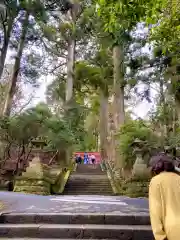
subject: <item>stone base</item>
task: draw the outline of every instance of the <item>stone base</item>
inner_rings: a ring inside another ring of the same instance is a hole
[[[16,192],[20,192],[36,194],[45,195],[50,195],[50,187],[52,183],[53,179],[53,178],[50,177],[50,172],[51,168],[46,165],[41,163],[41,161],[39,157],[35,157],[32,161],[29,166],[26,170],[26,172],[23,172],[22,176],[19,176],[16,178],[14,190]]]
[[[146,164],[142,163],[135,163],[133,167],[132,174],[134,177],[141,179],[146,179],[150,177],[150,173],[149,169],[148,169]]]
[[[14,189],[15,192],[21,192],[35,194],[46,195],[50,195],[50,183],[46,182],[47,181],[36,179],[38,180],[32,179],[28,179],[20,178],[16,180],[16,183]]]

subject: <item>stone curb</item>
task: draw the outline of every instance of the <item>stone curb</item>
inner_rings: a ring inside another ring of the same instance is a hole
[[[96,214],[92,214],[86,213],[88,214],[65,213],[61,214],[55,213],[46,213],[12,213],[5,213],[0,215],[0,223],[21,224],[25,223],[27,224],[31,224],[35,223],[38,224],[42,223],[55,224],[92,224],[119,225],[150,225],[150,219],[148,214],[134,214],[136,215],[128,214],[102,214],[98,213]]]
[[[124,240],[126,239],[137,240],[141,239],[152,240],[152,232],[150,226],[130,226],[122,225],[124,226],[114,225],[115,226],[109,225],[63,225],[45,224],[41,225],[33,224],[6,224],[4,225],[0,225],[0,237],[7,237],[12,238],[16,237],[21,237],[23,238],[28,236],[30,238],[36,237],[43,238],[53,238],[57,239],[68,238],[73,238],[77,239],[81,238],[88,239],[117,239]]]

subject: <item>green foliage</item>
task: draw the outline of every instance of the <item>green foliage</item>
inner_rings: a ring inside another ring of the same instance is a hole
[[[75,68],[75,86],[77,89],[81,89],[82,83],[83,80],[84,85],[91,85],[95,88],[97,89],[100,84],[102,84],[102,83],[100,68],[96,66],[88,65],[88,63],[84,62],[77,62]]]
[[[69,128],[69,123],[66,118],[60,118],[56,115],[53,115],[47,105],[43,104],[40,104],[35,107],[27,110],[22,114],[7,118],[2,118],[0,121],[0,128],[1,132],[0,137],[1,141],[18,146],[30,146],[31,140],[35,138],[40,136],[45,138],[48,144],[48,148],[52,148],[57,150],[61,149],[61,150],[66,148],[72,145],[75,141],[75,137],[73,133],[72,129]]]
[[[169,101],[170,102],[167,102],[162,105],[157,105],[157,106],[156,110],[152,113],[150,117],[151,117],[153,124],[156,124],[154,125],[158,126],[165,123],[168,125],[172,125],[174,112],[173,103]]]
[[[115,1],[103,0],[98,0],[97,3],[99,7],[98,8],[98,12],[103,22],[105,30],[106,31],[113,35],[115,42],[119,41],[126,31],[131,30],[140,20],[145,14],[146,10],[147,2],[146,0],[133,0],[135,1],[129,0],[128,1],[122,0]]]
[[[147,23],[149,24],[153,24],[158,22],[160,24],[154,25],[151,32],[152,34],[151,36],[153,40],[154,40],[158,43],[161,43],[164,52],[169,51],[169,50],[173,52],[178,50],[178,44],[180,40],[180,8],[179,1],[177,0],[172,1],[164,0],[156,0],[154,1],[152,0],[147,2]]]
[[[48,147],[52,149],[67,149],[74,141],[74,136],[70,129],[69,130],[68,125],[65,121],[61,120],[55,116],[53,116],[45,122],[45,126],[47,131],[47,135]]]
[[[134,149],[132,145],[136,138],[142,141],[147,141],[149,146],[149,152],[151,148],[151,147],[155,146],[155,145],[157,142],[157,137],[149,127],[145,125],[146,124],[142,121],[136,120],[131,120],[122,126],[120,131],[119,134],[120,143],[119,146],[121,154],[124,156],[125,166],[129,168],[130,167],[132,167],[135,161],[135,158]]]

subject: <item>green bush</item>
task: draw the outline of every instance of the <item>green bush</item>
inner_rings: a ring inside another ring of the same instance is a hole
[[[11,147],[19,148],[29,147],[33,138],[41,137],[46,140],[47,144],[47,148],[55,149],[58,150],[62,150],[66,149],[76,143],[77,134],[81,129],[77,132],[77,127],[79,121],[75,122],[75,117],[78,118],[78,116],[71,116],[71,119],[69,116],[53,114],[46,104],[38,104],[36,107],[28,109],[22,113],[12,117],[4,117],[0,118],[0,142],[3,142],[8,149]]]
[[[135,158],[134,149],[132,145],[136,138],[142,141],[146,141],[148,143],[149,151],[151,151],[151,147],[152,148],[157,145],[157,137],[153,132],[143,121],[135,120],[131,120],[129,121],[121,127],[118,137],[119,137],[120,144],[119,145],[120,153],[123,155],[125,167],[130,168],[132,167],[135,161]]]

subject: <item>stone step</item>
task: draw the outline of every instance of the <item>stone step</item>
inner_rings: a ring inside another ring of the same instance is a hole
[[[101,184],[95,183],[97,184],[91,183],[84,183],[84,185],[82,181],[82,183],[77,183],[73,181],[68,181],[67,186],[72,186],[73,185],[74,186],[81,187],[81,188],[86,186],[87,187],[96,187],[94,188],[102,187],[100,188],[105,187],[109,187],[110,185],[110,183],[105,184]]]
[[[87,195],[89,194],[87,193],[98,193],[96,194],[101,193],[112,193],[112,190],[111,189],[107,190],[99,189],[99,192],[98,190],[94,190],[84,189],[81,190],[77,189],[79,190],[75,189],[74,190],[72,189],[66,189],[63,191],[74,193],[76,193],[76,196],[78,192],[78,195],[82,195],[80,194],[83,193]]]
[[[77,169],[82,169],[97,170],[101,170],[102,172],[101,165],[99,164],[94,165],[90,164],[77,164]]]
[[[13,238],[13,240],[55,240],[52,238]],[[1,240],[10,240],[11,239],[12,240],[12,238],[1,238]],[[90,239],[93,240],[99,240],[97,239]],[[61,239],[64,240],[69,240],[67,239]],[[113,240],[117,240],[115,239],[110,239]],[[75,240],[77,239],[73,239],[71,240]],[[84,239],[80,239],[78,240],[82,240]],[[103,239],[101,240],[105,240],[107,239]]]
[[[89,188],[87,189],[96,189],[94,190],[103,189],[111,189],[111,187],[109,186],[95,186],[91,185],[93,186],[89,185],[76,185],[72,184],[71,186],[71,184],[67,184],[67,187],[70,187],[71,189],[76,188],[76,190],[80,190],[81,188],[81,190]]]
[[[70,189],[68,190],[84,191],[86,190],[89,191],[95,191],[102,190],[107,191],[105,190],[112,191],[112,188],[110,187],[100,187],[102,186],[96,187],[90,187],[85,185],[83,186],[69,185],[71,186],[67,185],[68,186],[64,189],[66,190]]]
[[[67,183],[67,187],[75,187],[79,189],[83,189],[86,188],[93,189],[91,188],[96,189],[100,189],[98,188],[102,189],[102,188],[104,189],[109,188],[107,189],[111,189],[111,186],[107,185],[98,185],[100,186],[96,185],[89,185],[83,184],[85,185],[81,184],[83,185],[79,185]]]
[[[84,182],[88,182],[86,183],[90,182],[103,183],[109,182],[109,178],[108,180],[107,176],[102,178],[99,177],[97,178],[92,177],[92,175],[89,175],[89,179],[86,174],[86,176],[83,176],[79,177],[79,174],[77,177],[73,175],[71,175],[69,179],[70,180],[82,182],[82,181]]]
[[[99,188],[103,189],[102,188],[106,189],[104,188],[109,188],[112,186],[106,185],[91,185],[85,184],[84,185],[82,184],[80,185],[78,184],[79,185],[75,184],[71,183],[73,184],[67,183],[68,188],[69,187],[73,187],[71,186],[76,187],[77,187],[81,189],[88,188],[86,187],[91,188],[97,189]]]
[[[72,185],[80,187],[87,186],[88,187],[89,186],[100,187],[104,187],[111,186],[110,182],[105,183],[101,183],[95,182],[97,183],[92,183],[88,182],[90,183],[85,182],[81,181],[83,182],[77,182],[72,180],[68,180],[67,184],[70,185]]]
[[[76,175],[72,174],[69,179],[65,187],[63,194],[72,195],[100,195],[98,194],[107,195],[113,195],[113,193],[111,185],[106,174],[103,178],[99,178],[98,175],[94,175],[97,177],[93,177],[93,175],[90,175],[87,177],[87,175]]]
[[[103,172],[95,172],[97,171],[91,172],[81,171],[77,171],[72,173],[75,175],[80,175],[78,174],[87,175],[102,175],[102,176],[107,174]]]
[[[82,181],[85,183],[92,183],[90,182],[95,183],[102,184],[100,183],[104,184],[102,183],[108,183],[109,181],[110,180],[106,177],[102,179],[103,178],[94,178],[92,177],[88,179],[87,177],[86,179],[86,176],[79,178],[78,178],[74,176],[70,176],[69,180],[72,181],[82,183]]]
[[[74,174],[84,174],[97,175],[104,175],[107,173],[100,171],[85,171],[81,170],[83,171],[75,171]]]
[[[66,191],[66,189],[80,191],[86,191],[84,190],[90,191],[94,190],[95,191],[102,190],[106,191],[104,190],[108,190],[112,191],[112,188],[110,187],[100,187],[102,186],[96,187],[92,187],[94,186],[90,187],[86,185],[82,186],[72,185],[67,185],[65,189]]]
[[[71,183],[78,184],[83,184],[81,183],[85,184],[89,185],[87,184],[100,185],[106,185],[111,183],[107,180],[102,182],[100,180],[94,181],[86,181],[85,178],[83,182],[83,179],[79,180],[75,179],[71,179],[71,177],[68,181]]]
[[[70,181],[77,183],[82,183],[82,182],[86,184],[90,183],[95,184],[105,184],[109,183],[109,179],[105,178],[107,179],[87,179],[84,177],[85,178],[80,178],[70,177],[69,180]]]
[[[108,192],[112,193],[112,189],[108,188],[110,189],[92,189],[94,188],[88,189],[67,189],[69,188],[65,189],[64,191],[70,192],[74,192],[83,193],[81,192],[85,193],[92,192],[98,192],[96,193],[100,192],[104,192],[104,193]]]
[[[148,214],[135,214],[137,215],[129,214],[123,214],[119,215],[115,214],[87,213],[79,214],[81,213],[50,213],[52,214],[46,213],[12,213],[8,214],[7,213],[0,215],[0,224],[4,223],[17,224],[26,223],[30,224],[34,223],[38,224],[42,223],[51,224],[98,224],[119,225],[150,225],[150,219]]]
[[[70,178],[80,180],[85,179],[83,180],[90,181],[94,181],[92,180],[96,181],[97,180],[104,181],[108,179],[107,176],[108,175],[91,175],[93,174],[86,175],[88,174],[82,175],[76,174],[72,174],[71,173]]]
[[[67,224],[69,225],[59,224],[0,224],[0,238],[4,237],[11,238],[35,238],[38,236],[39,239],[45,238],[45,239],[49,238],[58,239],[75,239],[79,238],[84,239],[113,239],[126,240],[124,239],[138,240],[142,239],[151,240],[153,239],[151,227],[146,225],[142,226],[138,225],[105,225],[85,224],[81,225],[77,224]]]
[[[82,183],[77,183],[79,184],[72,182],[74,181],[70,182],[72,181],[68,181],[67,186],[69,185],[70,186],[74,185],[73,186],[81,187],[81,188],[86,186],[87,187],[92,187],[96,188],[101,187],[102,188],[103,187],[107,187],[111,186],[110,183],[104,184],[97,184],[99,183],[94,184],[90,183],[92,184],[88,183],[90,184],[84,183],[84,185],[82,181]]]
[[[102,170],[100,166],[101,165],[98,165],[95,167],[91,165],[85,165],[81,164],[83,165],[78,165],[75,172],[80,173],[91,173],[91,174],[95,173],[102,174],[100,173],[105,174]]]
[[[65,195],[70,195],[74,196],[83,195],[81,196],[86,195],[97,195],[108,196],[112,196],[115,195],[111,192],[87,192],[89,191],[85,192],[78,192],[80,191],[76,192],[70,192],[66,191],[62,194]]]

